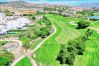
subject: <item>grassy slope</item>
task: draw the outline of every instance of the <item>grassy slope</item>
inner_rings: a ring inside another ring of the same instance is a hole
[[[59,52],[60,48],[60,44],[66,44],[68,40],[73,39],[79,36],[81,34],[79,32],[68,25],[70,23],[67,23],[68,21],[69,20],[61,16],[51,15],[46,15],[52,22],[55,26],[57,30],[56,34],[55,34],[44,43],[41,48],[39,48],[36,52],[36,60],[43,63],[45,66],[49,66],[48,65],[51,64],[50,66],[59,66],[58,61],[57,63],[56,58]]]
[[[91,21],[91,27],[98,28],[99,28],[99,21]]]
[[[84,55],[81,56],[77,56],[75,60],[74,66],[99,66],[99,34],[96,33],[95,31],[94,34],[92,37],[90,37],[90,40],[89,40],[86,42],[86,51],[84,52]],[[91,24],[90,27],[93,27],[93,28],[99,28],[99,22],[98,21],[90,21]],[[74,19],[72,18],[71,20],[76,20],[74,21],[76,23],[79,21],[79,19]],[[79,30],[81,33],[84,32],[84,30],[82,31],[82,30]],[[76,22],[75,21],[76,21]]]
[[[86,46],[86,50],[83,56],[77,56],[75,61],[74,66],[99,66],[99,33],[98,35],[95,31],[94,34],[91,38],[90,36],[90,41],[89,39],[86,43],[87,48]]]
[[[32,44],[30,48],[30,49],[34,49],[43,39],[40,39],[38,40],[33,43]]]
[[[32,66],[31,62],[30,61],[26,56],[25,58],[24,58],[19,62],[14,66]]]

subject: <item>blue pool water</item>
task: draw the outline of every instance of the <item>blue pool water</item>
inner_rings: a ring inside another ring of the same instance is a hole
[[[99,19],[99,16],[88,16],[89,19]]]

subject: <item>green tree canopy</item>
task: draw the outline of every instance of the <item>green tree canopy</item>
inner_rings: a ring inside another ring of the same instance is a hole
[[[13,54],[9,52],[3,48],[0,48],[0,66],[9,66],[9,65],[14,59],[14,58]]]
[[[90,22],[82,20],[78,22],[78,27],[76,28],[81,29],[83,29],[88,27],[89,25],[90,27]]]

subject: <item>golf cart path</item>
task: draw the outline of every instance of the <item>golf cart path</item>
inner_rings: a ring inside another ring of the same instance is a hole
[[[54,28],[54,32],[46,38],[39,44],[37,45],[39,46],[37,46],[32,50],[23,55],[12,63],[10,66],[15,66],[16,64],[17,63],[21,60],[27,56],[29,57],[30,61],[32,61],[31,65],[32,63],[32,66],[38,66],[36,62],[35,63],[35,59],[34,61],[32,57],[32,60],[31,57],[29,55],[33,54],[36,50],[40,48],[43,43],[56,33],[56,28],[53,24],[52,27]]]

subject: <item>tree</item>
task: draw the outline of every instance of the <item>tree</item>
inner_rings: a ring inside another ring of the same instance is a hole
[[[63,47],[62,45],[58,56],[57,59],[60,63],[60,64],[64,64],[73,65],[74,59],[75,59],[75,55],[76,55],[74,51],[73,46],[68,46],[68,48],[66,48],[65,44]]]
[[[0,66],[9,66],[9,65],[14,59],[14,55],[3,48],[0,48]]]
[[[32,19],[36,19],[35,16],[32,16]]]
[[[7,10],[5,10],[4,13],[6,16],[12,16],[14,13]]]
[[[89,25],[90,27],[90,22],[82,20],[78,22],[78,27],[76,28],[81,29],[83,29],[88,27]]]

